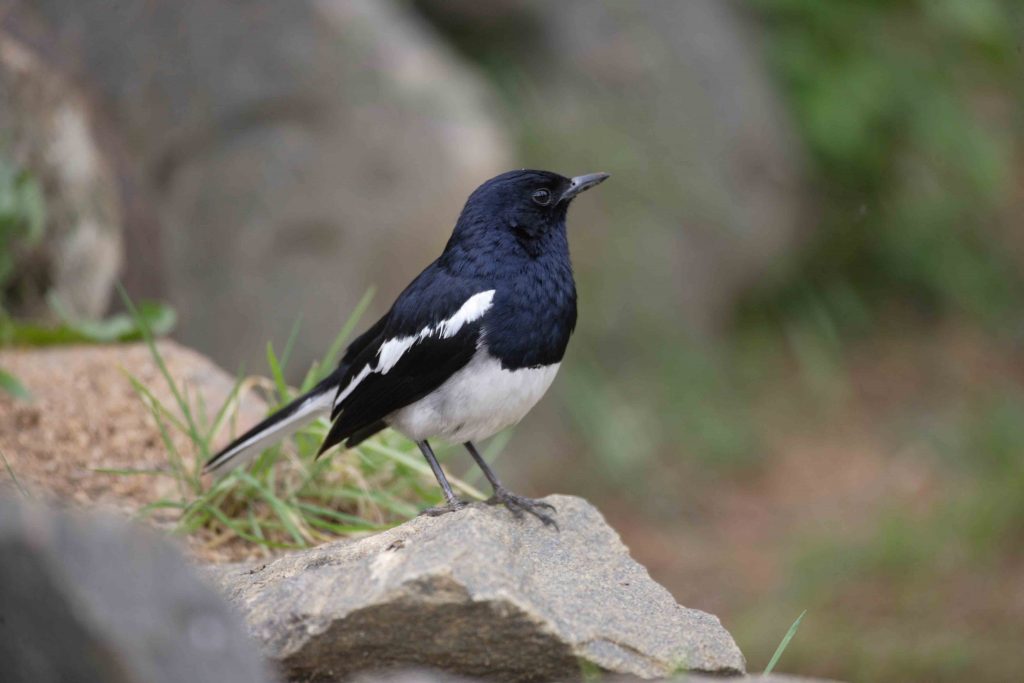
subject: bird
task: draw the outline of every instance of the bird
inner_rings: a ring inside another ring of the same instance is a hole
[[[423,511],[431,516],[457,511],[468,505],[453,492],[428,439],[462,443],[494,489],[490,504],[502,504],[520,519],[526,512],[557,528],[552,505],[516,494],[505,487],[474,444],[518,423],[545,394],[556,376],[577,322],[577,295],[568,245],[567,211],[574,198],[610,177],[606,172],[567,177],[546,170],[512,170],[487,180],[471,193],[440,256],[411,281],[381,318],[349,344],[336,368],[314,387],[241,435],[205,462],[204,471],[226,470],[244,463],[312,421],[326,416],[331,425],[316,457],[339,445],[350,448],[389,426],[417,444],[444,494],[445,504]]]

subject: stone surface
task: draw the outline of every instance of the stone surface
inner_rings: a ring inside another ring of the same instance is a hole
[[[0,678],[6,683],[189,683],[200,681],[263,683],[272,680],[255,646],[247,637],[240,621],[213,589],[204,583],[170,543],[121,519],[78,510],[57,512],[13,498],[0,497]]]
[[[480,181],[512,165],[510,146],[495,99],[487,83],[455,56],[405,4],[394,0],[322,0],[314,2],[171,0],[111,4],[105,0],[13,0],[0,11],[0,31],[39,52],[91,94],[125,159],[126,202],[138,196],[151,210],[126,219],[126,274],[130,292],[167,298],[179,312],[178,339],[211,355],[230,369],[263,367],[267,339],[283,344],[300,313],[304,325],[293,352],[297,373],[320,355],[369,285],[382,288],[379,312],[444,243],[465,197]]]
[[[122,261],[122,226],[121,205],[114,162],[92,131],[94,115],[84,94],[58,69],[0,30],[0,159],[30,173],[44,191],[47,218],[41,243],[30,248],[19,248],[11,280],[17,283],[14,297],[0,291],[7,313],[17,316],[45,317],[49,312],[44,296],[52,291],[71,312],[82,317],[99,317],[107,308]]]
[[[504,0],[482,3],[471,0],[416,0],[434,22],[485,64],[502,66],[514,75],[509,99],[529,143],[525,153],[529,163],[570,172],[609,171],[614,177],[572,211],[571,234],[576,269],[588,299],[601,303],[587,322],[581,317],[580,333],[616,339],[611,356],[620,359],[620,330],[657,327],[676,335],[681,325],[710,337],[727,326],[737,295],[770,272],[778,259],[794,251],[804,233],[805,191],[802,150],[764,62],[756,29],[743,3],[721,0],[559,0]]]
[[[357,541],[336,543],[293,554],[263,565],[210,568],[231,601],[241,609],[265,652],[292,680],[334,680],[357,672],[399,666],[427,666],[455,674],[513,681],[563,680],[579,675],[582,660],[607,671],[649,678],[666,676],[681,668],[721,675],[743,673],[745,659],[715,616],[681,606],[633,560],[619,538],[594,508],[579,498],[553,496],[547,499],[558,508],[559,533],[530,519],[516,520],[506,510],[477,504],[456,514],[417,518],[395,529]]]
[[[423,669],[405,669],[366,674],[358,674],[350,679],[350,683],[465,683],[474,680],[435,670]],[[687,673],[660,680],[684,683],[722,683],[723,679],[729,683],[837,683],[831,680],[779,674],[719,677],[710,675]],[[630,683],[639,679],[628,676],[601,676],[600,683]]]

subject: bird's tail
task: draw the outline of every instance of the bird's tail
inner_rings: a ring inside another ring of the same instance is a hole
[[[338,373],[334,372],[307,393],[297,398],[250,429],[208,460],[204,467],[204,472],[211,472],[225,467],[232,468],[242,465],[261,453],[265,449],[294,433],[302,427],[319,417],[330,413],[332,404],[337,391]]]

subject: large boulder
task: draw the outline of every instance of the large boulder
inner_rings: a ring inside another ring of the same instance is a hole
[[[122,201],[149,205],[125,219],[129,291],[163,296],[178,308],[179,338],[232,368],[261,366],[267,339],[282,341],[301,314],[304,328],[295,348],[296,368],[303,368],[322,351],[369,285],[379,285],[388,301],[444,242],[465,196],[481,180],[508,167],[512,156],[489,86],[457,58],[405,4],[391,0],[326,0],[315,2],[168,0],[113,4],[104,0],[15,0],[0,14],[0,34],[48,61],[86,91],[102,116],[94,130],[108,133],[125,159]]]
[[[95,116],[86,96],[66,74],[24,44],[2,30],[4,12],[0,11],[0,163],[30,175],[44,191],[46,213],[42,236],[36,245],[2,243],[3,248],[14,248],[15,269],[1,280],[0,304],[12,315],[42,318],[49,314],[45,296],[51,292],[59,296],[67,309],[82,317],[97,317],[106,311],[122,262],[122,213],[115,159],[97,137],[93,127]]]
[[[479,503],[457,513],[436,517],[421,516],[395,529],[357,541],[335,543],[288,555],[265,564],[210,568],[230,600],[245,614],[251,631],[291,680],[336,680],[359,672],[406,666],[425,666],[461,675],[512,681],[568,680],[588,667],[646,678],[666,677],[679,669],[733,676],[744,672],[745,660],[731,637],[714,616],[681,606],[633,560],[619,538],[592,506],[577,497],[553,496],[546,500],[556,506],[560,532],[527,519],[515,520],[508,511]]]
[[[571,235],[578,273],[595,310],[580,331],[609,339],[610,354],[618,363],[623,342],[622,330],[658,329],[659,335],[678,334],[680,329],[711,336],[728,324],[737,295],[771,271],[778,260],[795,251],[802,235],[805,194],[802,150],[760,52],[757,28],[743,5],[725,0],[648,0],[639,3],[616,0],[499,0],[485,4],[471,0],[416,0],[419,7],[469,53],[494,70],[509,88],[509,101],[522,128],[528,163],[573,172],[608,171],[615,177],[573,210]]]
[[[170,543],[121,519],[78,510],[59,513],[12,498],[0,497],[0,678],[7,683],[192,683],[203,680],[224,683],[268,683],[272,679],[254,644],[247,637],[239,619]]]
[[[474,680],[441,671],[420,669],[405,669],[386,672],[357,675],[349,679],[351,683],[467,683]],[[722,683],[724,679],[731,683],[838,683],[825,679],[811,678],[781,674],[755,674],[743,676],[731,676],[726,679],[718,676],[680,672],[678,675],[664,679],[666,682],[675,681],[679,683]],[[599,679],[604,683],[636,683],[637,678],[630,676],[603,676]]]

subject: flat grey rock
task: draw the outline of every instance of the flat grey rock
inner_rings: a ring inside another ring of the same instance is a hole
[[[223,683],[269,683],[270,677],[255,645],[247,637],[239,619],[210,586],[205,584],[176,548],[154,533],[116,517],[73,509],[61,513],[17,498],[0,496],[0,679],[5,683],[192,683],[204,681]]]
[[[469,683],[473,680],[434,670],[420,669],[406,669],[370,674],[361,674],[349,679],[349,683]],[[712,675],[686,673],[662,680],[675,683],[721,683],[726,680],[730,683],[841,683],[830,679],[811,678],[782,674],[761,674],[743,675],[725,678]],[[602,683],[630,683],[639,679],[628,676],[605,676],[600,679]]]
[[[551,496],[561,531],[545,527],[533,518],[516,519],[506,510],[481,504],[442,517],[420,517],[394,529],[361,540],[335,543],[286,556],[264,565],[215,567],[210,570],[230,600],[242,610],[265,653],[293,680],[335,680],[361,672],[404,667],[428,667],[453,674],[511,681],[566,680],[589,668],[646,678],[664,677],[683,669],[719,675],[742,675],[746,665],[737,645],[715,616],[681,606],[637,564],[597,510],[577,497]]]

